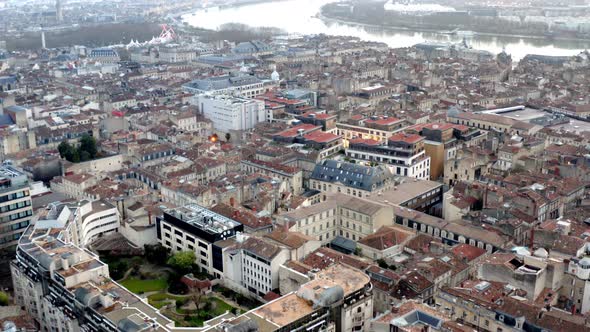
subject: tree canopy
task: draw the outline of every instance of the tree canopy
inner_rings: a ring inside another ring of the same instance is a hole
[[[194,252],[190,251],[184,251],[182,252],[177,252],[168,260],[168,264],[179,271],[186,272],[190,271],[195,261],[196,257]]]
[[[169,250],[165,247],[159,244],[153,245],[147,245],[147,243],[144,247],[145,252],[145,256],[148,262],[158,265],[166,265],[169,258]]]
[[[61,157],[71,162],[76,163],[91,160],[96,158],[98,154],[98,150],[97,145],[95,138],[87,134],[85,134],[80,140],[80,145],[77,147],[74,146],[67,141],[63,141],[63,142],[59,144],[58,149]]]

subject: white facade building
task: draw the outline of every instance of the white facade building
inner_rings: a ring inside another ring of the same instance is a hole
[[[430,180],[430,168],[431,158],[427,156],[424,147],[425,138],[418,135],[411,135],[398,133],[388,138],[388,145],[382,145],[378,141],[361,139],[351,140],[349,146],[346,150],[346,155],[350,158],[371,162],[382,163],[388,166],[393,174],[403,176],[424,180]]]
[[[246,98],[253,98],[264,93],[265,89],[264,82],[256,77],[248,74],[243,74],[236,76],[231,76],[227,75],[221,76],[211,77],[195,80],[182,86],[185,92],[197,95],[202,94],[223,95],[228,94],[240,96]]]
[[[194,96],[193,103],[198,106],[203,115],[212,121],[214,129],[221,132],[238,131],[251,129],[257,124],[265,121],[266,116],[264,102],[260,100],[248,99],[226,95],[203,95]]]
[[[102,235],[119,231],[120,223],[120,217],[117,207],[105,201],[92,201],[85,200],[78,203],[72,204],[58,204],[50,205],[50,209],[46,215],[40,217],[37,223],[44,224],[60,225],[65,230],[62,234],[64,240],[77,246],[84,247],[90,243],[98,237]]]
[[[228,287],[234,288],[238,291],[243,291],[247,292],[251,295],[261,298],[269,292],[279,288],[279,267],[291,258],[291,254],[288,248],[274,244],[267,240],[239,234],[236,238],[236,246],[224,252],[224,276]]]

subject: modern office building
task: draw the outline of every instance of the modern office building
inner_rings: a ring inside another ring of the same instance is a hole
[[[191,204],[180,208],[170,209],[164,212],[163,217],[157,220],[157,234],[158,240],[164,247],[168,248],[173,252],[190,251],[194,251],[196,256],[196,263],[202,271],[219,278],[223,275],[223,247],[214,243],[235,237],[237,232],[243,232],[244,226],[240,223],[204,208],[195,204]]]
[[[12,251],[16,245],[18,240],[25,231],[31,222],[33,214],[30,192],[30,186],[27,176],[22,172],[11,166],[4,165],[0,167],[0,250],[9,249],[8,251]]]
[[[203,94],[195,96],[193,102],[199,109],[206,118],[212,121],[215,130],[222,132],[238,131],[252,129],[257,124],[266,120],[266,112],[264,102],[260,100],[252,99],[248,99],[226,95],[213,95]]]

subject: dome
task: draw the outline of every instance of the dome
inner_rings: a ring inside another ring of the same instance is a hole
[[[447,115],[450,116],[455,116],[459,114],[460,112],[457,108],[453,107],[450,107],[447,112]]]
[[[590,258],[587,257],[579,261],[579,266],[583,269],[590,269]]]
[[[280,76],[278,72],[275,69],[271,75],[271,79],[274,81],[278,81],[280,80]]]
[[[314,306],[323,307],[328,307],[341,300],[344,298],[344,292],[343,288],[339,284],[324,290],[319,296]]]
[[[547,258],[548,256],[548,252],[544,248],[540,248],[534,251],[534,256],[542,258]]]
[[[515,253],[520,256],[530,256],[531,253],[530,252],[527,248],[523,247],[520,247],[516,249]]]

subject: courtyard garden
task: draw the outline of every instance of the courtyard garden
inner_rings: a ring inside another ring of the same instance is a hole
[[[175,321],[177,327],[200,327],[206,321],[227,313],[237,315],[248,310],[254,303],[249,303],[245,297],[222,287],[211,288],[210,283],[211,277],[199,271],[198,267],[194,263],[195,257],[193,252],[182,252],[170,255],[166,249],[160,246],[146,246],[144,255],[129,257],[119,255],[115,256],[102,254],[101,259],[108,264],[111,277],[130,291],[146,299],[149,304],[160,310],[162,314]],[[200,284],[209,284],[208,288],[204,290],[189,286],[183,276],[191,275]]]

